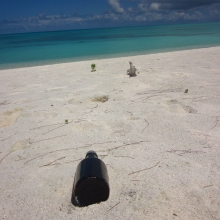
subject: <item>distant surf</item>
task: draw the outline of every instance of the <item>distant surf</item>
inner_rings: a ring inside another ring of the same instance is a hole
[[[46,32],[33,33],[15,34],[0,35],[0,69],[23,67],[59,63],[87,60],[108,58],[126,56],[138,55],[171,51],[200,48],[216,46],[220,46],[220,23],[205,23],[202,24],[161,25],[130,27],[107,28],[99,29],[87,29],[66,31]]]

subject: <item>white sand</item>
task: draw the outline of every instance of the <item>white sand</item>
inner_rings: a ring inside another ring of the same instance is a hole
[[[79,62],[0,71],[0,173],[0,215],[2,219],[46,219],[184,219],[220,219],[220,47],[130,57]],[[111,189],[108,201],[82,208],[74,207],[71,203],[72,186],[77,165],[89,150],[95,150],[107,166]],[[129,60],[142,70],[137,77],[130,78],[125,74],[129,66]],[[109,100],[104,103],[91,101],[95,96],[109,95]],[[97,72],[90,72],[93,61],[96,65]],[[183,93],[187,88],[189,93]],[[66,119],[70,124],[64,124]]]

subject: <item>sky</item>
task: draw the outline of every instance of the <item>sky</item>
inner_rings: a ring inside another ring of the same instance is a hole
[[[214,22],[220,22],[220,0],[0,0],[0,34],[31,32],[45,31],[68,30],[87,28],[102,28],[109,27],[150,25],[159,24],[193,23]]]

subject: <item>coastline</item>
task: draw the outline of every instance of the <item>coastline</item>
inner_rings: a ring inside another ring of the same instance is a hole
[[[7,219],[37,219],[41,218],[48,219],[89,219],[171,219],[177,217],[181,219],[219,219],[220,167],[219,157],[220,129],[219,125],[220,115],[220,46],[210,48],[186,50],[163,53],[95,60],[14,69],[0,70],[0,129],[1,133],[0,166],[1,205],[0,215]],[[73,181],[77,165],[89,150],[94,150],[107,166],[110,183],[110,196],[108,201],[82,208],[75,207],[70,203]],[[126,74],[130,61],[140,68],[140,74],[130,79]],[[105,103],[94,101],[95,97],[109,96]],[[96,63],[96,72],[91,72],[91,63]]]
[[[103,30],[98,29],[76,30],[68,31],[48,32],[17,34],[13,34],[9,36],[4,36],[0,35],[0,69],[5,69],[56,64],[57,63],[62,63],[101,59],[116,58],[140,55],[145,55],[159,53],[211,47],[220,46],[220,23],[205,23],[198,25],[193,24],[171,25],[148,26],[134,27],[111,28],[107,28]]]
[[[155,49],[147,51],[128,52],[113,54],[109,54],[104,56],[102,55],[96,55],[85,57],[81,57],[75,58],[77,57],[71,58],[50,60],[26,62],[17,63],[13,63],[1,64],[0,68],[0,72],[2,70],[15,69],[20,68],[24,68],[44,66],[60,64],[69,63],[82,62],[86,61],[101,60],[111,59],[118,58],[127,58],[137,56],[152,55],[157,54],[174,52],[183,51],[193,50],[202,49],[212,48],[216,47],[220,47],[220,44],[215,44],[217,45],[197,45],[193,47],[191,46],[185,46],[174,48],[167,48],[163,50],[159,49]]]

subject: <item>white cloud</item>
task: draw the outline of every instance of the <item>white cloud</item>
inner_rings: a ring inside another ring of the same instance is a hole
[[[150,7],[152,10],[159,10],[160,4],[158,3],[152,3]]]
[[[40,31],[59,30],[84,28],[103,27],[114,26],[147,24],[151,24],[163,22],[174,23],[185,21],[220,21],[220,4],[217,4],[206,7],[195,8],[186,10],[178,10],[176,9],[170,10],[171,6],[165,5],[164,1],[173,1],[171,0],[138,0],[140,3],[133,4],[132,6],[126,5],[126,9],[120,6],[120,0],[108,0],[109,5],[114,9],[109,11],[104,12],[106,13],[88,14],[83,15],[77,14],[67,15],[63,14],[57,15],[47,15],[43,13],[41,14],[29,17],[24,17],[17,19],[4,20],[0,20],[0,33],[26,32],[27,31]]]
[[[129,11],[127,12],[134,12],[134,9],[131,7],[130,6],[127,10]]]
[[[140,22],[146,21],[147,20],[145,16],[143,15],[139,15],[141,16],[136,16],[135,19],[135,21]]]
[[[114,10],[118,13],[124,13],[124,10],[120,5],[118,1],[119,0],[108,0],[108,2]]]
[[[148,10],[148,5],[146,4],[141,3],[139,4],[138,5],[138,9],[142,12],[147,12]]]

